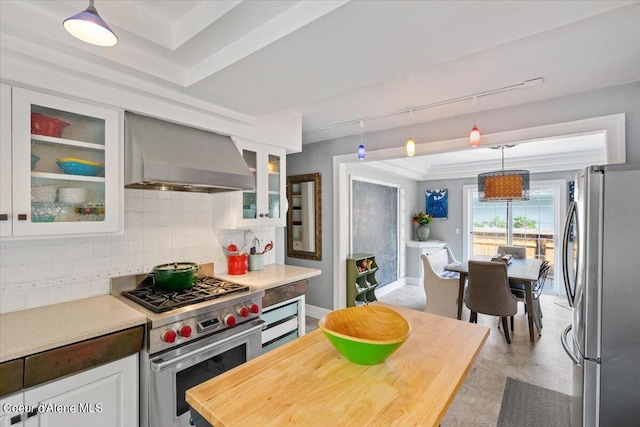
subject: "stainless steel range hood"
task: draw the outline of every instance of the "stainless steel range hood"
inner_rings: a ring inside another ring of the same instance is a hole
[[[255,184],[254,176],[230,137],[132,113],[125,112],[125,188],[203,192],[220,192],[253,189]]]

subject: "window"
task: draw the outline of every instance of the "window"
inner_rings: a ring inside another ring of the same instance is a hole
[[[534,257],[549,261],[551,265],[547,282],[544,289],[545,293],[558,293],[559,280],[554,280],[554,266],[559,265],[561,220],[565,211],[565,180],[531,182],[530,200],[514,202],[479,202],[477,186],[465,186],[465,212],[467,212],[465,252],[468,258],[479,255],[494,255],[499,245],[526,246],[527,257]]]

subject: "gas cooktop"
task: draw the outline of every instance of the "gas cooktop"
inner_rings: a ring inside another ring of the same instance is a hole
[[[123,295],[139,304],[156,313],[160,313],[197,303],[225,296],[234,293],[248,291],[250,287],[224,281],[210,277],[199,277],[196,285],[189,289],[174,291],[164,291],[158,290],[154,287],[152,278],[148,277],[143,281],[134,289],[122,292]]]

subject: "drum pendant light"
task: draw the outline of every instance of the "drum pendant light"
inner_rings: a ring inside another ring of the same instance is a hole
[[[480,142],[480,132],[477,126],[476,125],[476,109],[477,97],[475,96],[473,97],[474,117],[474,125],[469,135],[469,140],[470,146],[475,147],[479,146]]]
[[[63,25],[67,32],[79,39],[88,43],[100,46],[115,46],[118,42],[118,38],[116,35],[99,15],[94,5],[94,1],[90,0],[90,4],[87,9],[79,13],[64,20]]]
[[[406,148],[407,156],[411,157],[415,155],[415,143],[412,137],[412,110],[410,110],[410,136],[406,143]]]
[[[504,170],[504,152],[505,146],[501,146],[502,156],[502,169],[498,171],[483,173],[478,175],[478,199],[481,202],[496,201],[522,201],[529,200],[530,178],[528,170]],[[506,146],[507,149],[513,146]]]
[[[361,142],[358,148],[358,152],[357,150],[359,160],[363,160],[365,157],[365,147],[363,144],[363,122],[361,119],[360,123],[361,131]]]

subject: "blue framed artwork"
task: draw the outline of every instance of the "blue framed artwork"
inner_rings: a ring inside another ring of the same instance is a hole
[[[434,219],[448,219],[448,191],[445,187],[444,189],[428,189],[425,191],[426,207],[426,213],[432,215]]]

